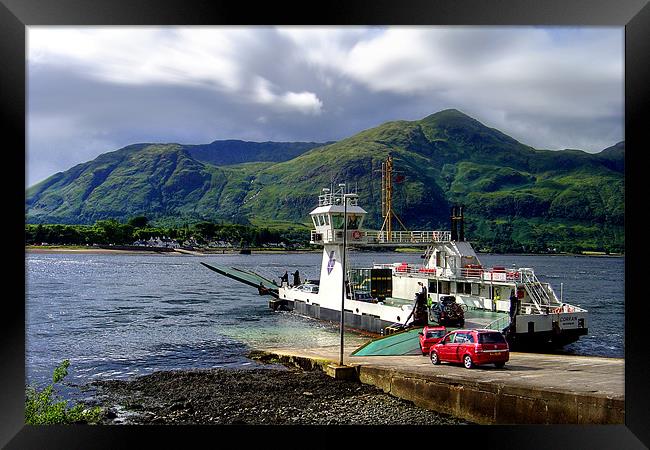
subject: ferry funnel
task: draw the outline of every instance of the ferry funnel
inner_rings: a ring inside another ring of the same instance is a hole
[[[451,210],[451,241],[456,241],[458,240],[458,236],[456,218],[456,207],[452,205]]]

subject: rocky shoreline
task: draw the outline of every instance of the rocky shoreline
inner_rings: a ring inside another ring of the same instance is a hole
[[[353,381],[335,380],[318,370],[306,371],[293,368],[287,369],[274,367],[239,370],[220,369],[158,372],[128,380],[111,380],[94,382],[92,386],[96,389],[96,402],[107,410],[101,424],[109,425],[126,424],[204,424],[233,425],[453,425],[470,423],[456,418],[417,407],[413,403],[390,396],[378,388]]]

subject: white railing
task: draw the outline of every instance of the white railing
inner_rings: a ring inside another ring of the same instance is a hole
[[[449,242],[452,234],[448,231],[416,231],[384,232],[368,230],[353,230],[348,230],[347,242],[351,245],[409,245],[427,245],[439,242]],[[343,243],[343,230],[327,228],[324,232],[316,230],[311,230],[310,235],[310,240],[312,244],[332,243]]]
[[[511,320],[509,316],[505,316],[497,319],[491,322],[487,325],[486,324],[485,329],[489,329],[493,330],[502,331],[508,326],[509,326]]]
[[[391,269],[394,273],[401,274],[408,274],[426,277],[436,274],[436,269],[430,269],[420,266],[411,265],[405,264],[398,264],[374,264],[373,268]]]
[[[451,239],[451,231],[395,231],[391,232],[381,231],[375,231],[367,230],[365,233],[369,243],[386,244],[423,244],[441,242],[449,242]]]
[[[345,192],[342,190],[338,191],[319,195],[319,207],[323,206],[338,205],[343,205]],[[348,206],[358,206],[358,197],[348,197]]]
[[[490,281],[517,282],[522,282],[522,273],[517,269],[487,268],[463,268],[459,269],[443,268],[427,268],[421,265],[413,265],[407,264],[393,263],[391,264],[375,264],[374,267],[379,268],[390,268],[396,273],[419,274],[424,276],[435,275],[441,276]]]
[[[462,268],[454,272],[455,275],[465,278],[473,278],[487,281],[516,282],[522,282],[522,272],[518,269],[492,268]]]

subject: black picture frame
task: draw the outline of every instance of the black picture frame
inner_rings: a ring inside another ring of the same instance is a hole
[[[612,1],[608,0],[490,0],[332,1],[315,4],[294,1],[253,3],[195,0],[0,0],[0,53],[2,60],[0,95],[2,124],[13,144],[4,147],[5,169],[12,177],[4,177],[5,208],[10,219],[6,224],[5,249],[9,249],[11,263],[5,277],[10,288],[4,299],[0,334],[3,381],[0,390],[0,445],[11,448],[116,448],[133,445],[136,440],[142,445],[187,446],[188,438],[206,439],[207,445],[226,445],[226,435],[237,440],[227,445],[249,446],[252,439],[292,446],[338,445],[337,432],[346,431],[345,445],[362,438],[366,445],[435,445],[442,436],[451,444],[504,448],[646,448],[650,442],[650,430],[646,403],[649,399],[647,344],[642,333],[642,321],[648,310],[637,283],[644,279],[642,255],[643,197],[647,187],[643,184],[644,117],[648,116],[648,88],[650,77],[650,7],[647,0]],[[601,426],[472,426],[459,428],[419,429],[404,427],[298,427],[136,427],[66,426],[28,427],[24,425],[25,284],[24,245],[17,236],[24,235],[24,201],[25,176],[18,168],[25,165],[25,77],[25,45],[26,27],[36,25],[201,25],[241,24],[248,25],[541,25],[625,26],[625,125],[626,155],[625,186],[626,193],[625,322],[625,425]]]

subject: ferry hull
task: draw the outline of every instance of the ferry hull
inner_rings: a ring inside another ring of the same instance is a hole
[[[307,303],[301,300],[292,300],[283,299],[269,301],[269,306],[275,310],[285,310],[292,311],[300,315],[320,320],[336,323],[340,323],[340,310],[333,309],[317,305]],[[376,334],[383,334],[385,329],[396,323],[390,322],[371,315],[360,315],[345,311],[344,324],[346,328],[359,331],[364,331]]]
[[[538,350],[547,350],[551,349],[556,350],[578,341],[580,337],[588,334],[588,328],[574,329],[564,330],[560,333],[555,333],[551,331],[545,331],[533,333],[526,333],[506,334],[506,337],[512,350],[516,351],[521,350],[533,351]]]
[[[506,330],[505,334],[512,351],[541,351],[556,350],[579,340],[580,336],[588,334],[588,328],[580,328],[578,329],[566,329],[559,332],[543,331],[517,333]],[[299,315],[333,323],[340,323],[340,310],[329,308],[316,304],[312,304],[296,299],[274,299],[269,301],[269,307],[275,310],[293,311]],[[387,327],[395,326],[394,322],[387,321],[371,315],[360,315],[346,310],[344,321],[345,328],[358,331],[363,331],[379,335],[384,335]]]

